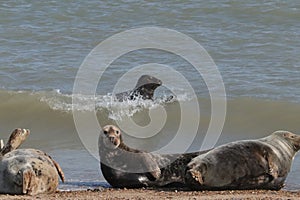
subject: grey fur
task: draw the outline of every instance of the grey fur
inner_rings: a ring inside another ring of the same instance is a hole
[[[186,182],[188,183],[191,188],[199,190],[213,190],[236,189],[258,189],[279,190],[284,186],[284,182],[290,170],[294,156],[300,147],[300,136],[286,131],[277,131],[267,137],[255,140],[246,140],[229,143],[216,148],[206,153],[193,158],[191,162],[187,166]]]
[[[0,193],[7,194],[15,194],[19,195],[22,194],[35,195],[41,193],[51,193],[56,191],[59,181],[59,175],[64,182],[64,175],[60,167],[50,156],[39,150],[33,149],[15,149],[25,140],[19,141],[17,140],[19,135],[12,135],[15,134],[22,133],[26,134],[25,137],[29,136],[29,130],[21,129],[16,129],[11,135],[10,139],[2,150],[0,156]]]

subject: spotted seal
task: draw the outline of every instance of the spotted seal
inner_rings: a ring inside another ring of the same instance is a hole
[[[143,99],[144,100],[153,100],[153,96],[156,89],[158,87],[162,85],[162,81],[152,76],[148,75],[142,75],[138,80],[134,89],[132,90],[116,94],[115,96],[118,101],[135,100],[139,98]]]
[[[290,170],[293,159],[296,153],[300,148],[300,136],[286,131],[276,131],[269,136],[261,139],[240,141],[229,143],[216,148],[206,153],[193,158],[191,162],[187,164],[186,182],[191,188],[199,190],[213,190],[236,189],[258,189],[279,190],[284,186],[284,182]]]
[[[15,129],[12,133],[8,141],[5,146],[1,149],[0,156],[0,193],[11,194],[22,194],[35,195],[41,193],[48,193],[55,192],[59,183],[58,178],[60,175],[61,180],[64,181],[64,175],[62,170],[57,162],[53,160],[50,156],[43,152],[39,150],[33,149],[17,149],[21,144],[27,137],[31,131],[24,129]]]
[[[193,158],[207,151],[181,154],[162,154],[149,153],[128,147],[123,141],[121,132],[119,128],[113,125],[107,125],[100,131],[99,140],[99,147],[100,165],[103,176],[111,186],[121,188],[135,188],[151,186],[152,187],[161,187],[172,186],[185,187],[185,170],[187,165],[191,160]]]

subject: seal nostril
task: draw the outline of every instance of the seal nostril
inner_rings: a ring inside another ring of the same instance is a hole
[[[115,139],[115,137],[111,136],[109,136],[109,140],[113,143]]]

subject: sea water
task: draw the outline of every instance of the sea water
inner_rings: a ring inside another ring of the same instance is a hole
[[[77,189],[107,185],[100,171],[98,157],[90,153],[84,144],[76,127],[73,115],[74,110],[84,113],[94,112],[100,125],[113,124],[132,118],[140,127],[151,123],[150,111],[163,107],[168,115],[166,124],[156,137],[144,139],[124,135],[126,143],[133,147],[148,150],[158,150],[169,143],[176,133],[181,119],[180,104],[194,100],[186,91],[176,87],[180,94],[174,101],[168,102],[162,101],[166,94],[159,88],[155,93],[156,101],[120,102],[111,101],[111,94],[119,78],[136,66],[149,63],[160,63],[171,67],[187,79],[195,92],[200,110],[199,130],[188,151],[197,150],[201,144],[211,118],[211,106],[209,89],[204,80],[190,63],[177,55],[153,49],[145,49],[131,52],[116,59],[102,76],[94,97],[78,96],[83,100],[76,104],[72,103],[74,82],[78,71],[86,56],[101,42],[113,35],[133,28],[158,27],[176,30],[192,38],[204,47],[217,66],[225,86],[227,101],[227,109],[224,127],[216,145],[236,140],[261,138],[279,129],[287,130],[300,134],[299,124],[300,102],[300,56],[300,2],[296,0],[278,1],[237,1],[231,0],[209,1],[165,1],[161,2],[145,1],[58,1],[54,0],[45,2],[24,0],[20,1],[0,1],[0,124],[1,138],[7,140],[10,133],[15,127],[30,128],[31,134],[22,147],[38,148],[48,153],[59,162],[65,173],[67,182],[61,185],[60,189]],[[300,189],[300,158],[296,155],[285,189]],[[128,82],[134,85],[139,77],[132,76]],[[87,104],[91,99],[96,103],[92,107]],[[95,132],[93,136],[96,142],[99,132]],[[185,128],[186,135],[193,131]],[[177,148],[168,151],[179,153]],[[176,82],[171,76],[165,78]],[[159,75],[159,70],[152,73]]]

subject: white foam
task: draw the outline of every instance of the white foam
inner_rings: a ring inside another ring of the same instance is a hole
[[[113,120],[120,120],[124,117],[132,117],[135,113],[140,112],[146,109],[150,109],[149,110],[157,108],[159,106],[163,105],[177,101],[186,101],[190,99],[187,94],[183,94],[179,96],[171,98],[166,94],[161,94],[160,98],[156,98],[154,101],[150,100],[143,100],[142,98],[138,98],[135,100],[128,100],[121,102],[117,101],[112,94],[93,96],[95,95],[76,95],[62,94],[59,90],[55,90],[55,91],[41,95],[40,101],[46,103],[51,109],[65,112],[80,111],[91,111],[89,112],[97,111],[99,112],[104,111],[108,112],[108,117]]]

